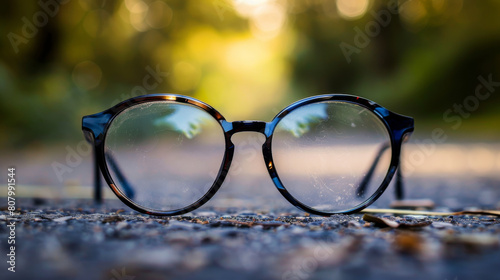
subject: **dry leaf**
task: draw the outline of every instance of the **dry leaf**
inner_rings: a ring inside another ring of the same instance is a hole
[[[418,221],[413,223],[413,222],[404,221],[399,223],[399,228],[418,228],[428,226],[432,224],[432,221]]]
[[[111,216],[104,218],[102,221],[102,223],[108,223],[115,222],[119,222],[124,220],[124,218],[120,216]]]
[[[453,213],[453,215],[488,215],[500,217],[500,211],[490,210],[471,210],[467,211],[462,211]]]
[[[386,214],[409,215],[416,215],[437,216],[441,216],[474,215],[488,215],[500,217],[500,211],[494,210],[475,210],[455,212],[444,212],[422,211],[407,210],[395,209],[363,209],[360,213],[375,213]]]
[[[363,220],[369,222],[373,223],[377,226],[382,227],[388,227],[395,228],[399,227],[399,223],[396,222],[388,219],[374,216],[372,215],[366,214],[363,216]]]
[[[430,221],[406,221],[402,220],[398,222],[390,220],[390,219],[373,216],[373,215],[366,214],[363,216],[363,220],[373,223],[377,226],[381,227],[402,228],[416,228],[428,226],[432,224],[432,222]]]
[[[254,221],[249,222],[234,220],[230,219],[232,220],[227,219],[229,220],[224,220],[236,226],[250,227],[259,225],[263,226],[264,229],[275,228],[283,225],[288,226],[287,224],[276,222],[252,222]]]

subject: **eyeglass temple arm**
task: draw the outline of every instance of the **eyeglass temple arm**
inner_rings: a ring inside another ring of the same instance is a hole
[[[94,185],[94,201],[98,203],[102,203],[102,184],[100,170],[98,163],[97,150],[95,146],[93,146],[93,157]]]
[[[115,172],[117,178],[116,179],[120,182],[123,189],[127,197],[132,198],[134,197],[135,193],[132,186],[123,174],[116,161],[111,154],[107,153],[106,158],[108,162],[108,166]],[[95,147],[92,149],[94,150],[93,154],[94,160],[94,200],[99,203],[102,202],[102,183],[100,171],[97,158],[97,151]]]
[[[380,148],[370,168],[363,179],[360,183],[358,187],[356,192],[358,196],[363,196],[372,178],[376,168],[382,156],[386,150],[390,147],[390,143],[386,141]],[[399,200],[403,199],[404,195],[404,186],[402,173],[400,164],[396,171],[395,194],[396,199]]]

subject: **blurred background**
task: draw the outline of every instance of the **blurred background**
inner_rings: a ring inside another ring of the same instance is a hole
[[[213,106],[229,120],[256,119],[268,121],[288,104],[305,97],[327,93],[347,93],[366,97],[393,111],[414,117],[417,123],[412,146],[418,153],[409,158],[409,170],[451,172],[446,174],[476,170],[494,176],[500,171],[500,154],[497,143],[500,138],[500,85],[500,1],[428,0],[381,1],[377,0],[235,0],[186,1],[132,0],[118,1],[49,0],[45,1],[5,1],[0,12],[2,38],[0,42],[0,118],[2,166],[19,165],[19,174],[26,174],[24,183],[37,185],[91,185],[90,157],[82,143],[81,116],[102,111],[125,99],[148,93],[176,93],[195,97]],[[473,143],[465,149],[455,145],[462,142]],[[461,155],[458,161],[449,155]]]

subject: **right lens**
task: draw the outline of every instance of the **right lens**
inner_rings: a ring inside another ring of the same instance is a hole
[[[273,134],[272,143],[272,154],[275,167],[279,177],[285,188],[296,200],[315,210],[325,213],[349,210],[358,206],[374,194],[381,185],[389,169],[392,150],[390,135],[384,124],[378,116],[363,106],[348,102],[326,101],[306,105],[293,110],[279,121]]]
[[[156,101],[135,105],[125,110],[115,117],[108,128],[105,140],[105,152],[106,164],[116,186],[130,199],[140,206],[160,212],[178,210],[189,206],[196,202],[206,194],[214,183],[222,163],[225,151],[225,142],[223,130],[217,120],[204,110],[193,105],[169,101]]]

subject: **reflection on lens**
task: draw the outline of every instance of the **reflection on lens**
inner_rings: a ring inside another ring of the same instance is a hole
[[[327,101],[307,105],[294,110],[284,117],[277,125],[273,134],[272,145],[273,160],[279,177],[285,188],[294,198],[307,206],[319,211],[326,212],[349,210],[361,204],[374,194],[382,183],[389,169],[391,154],[390,136],[384,124],[375,114],[360,105],[344,102]]]
[[[140,104],[127,109],[120,113],[112,122],[107,132],[105,142],[105,155],[108,168],[115,184],[123,193],[138,205],[157,211],[173,211],[189,206],[197,201],[205,195],[213,184],[221,166],[225,149],[225,145],[223,131],[217,120],[203,110],[194,106],[167,101],[159,101]]]

